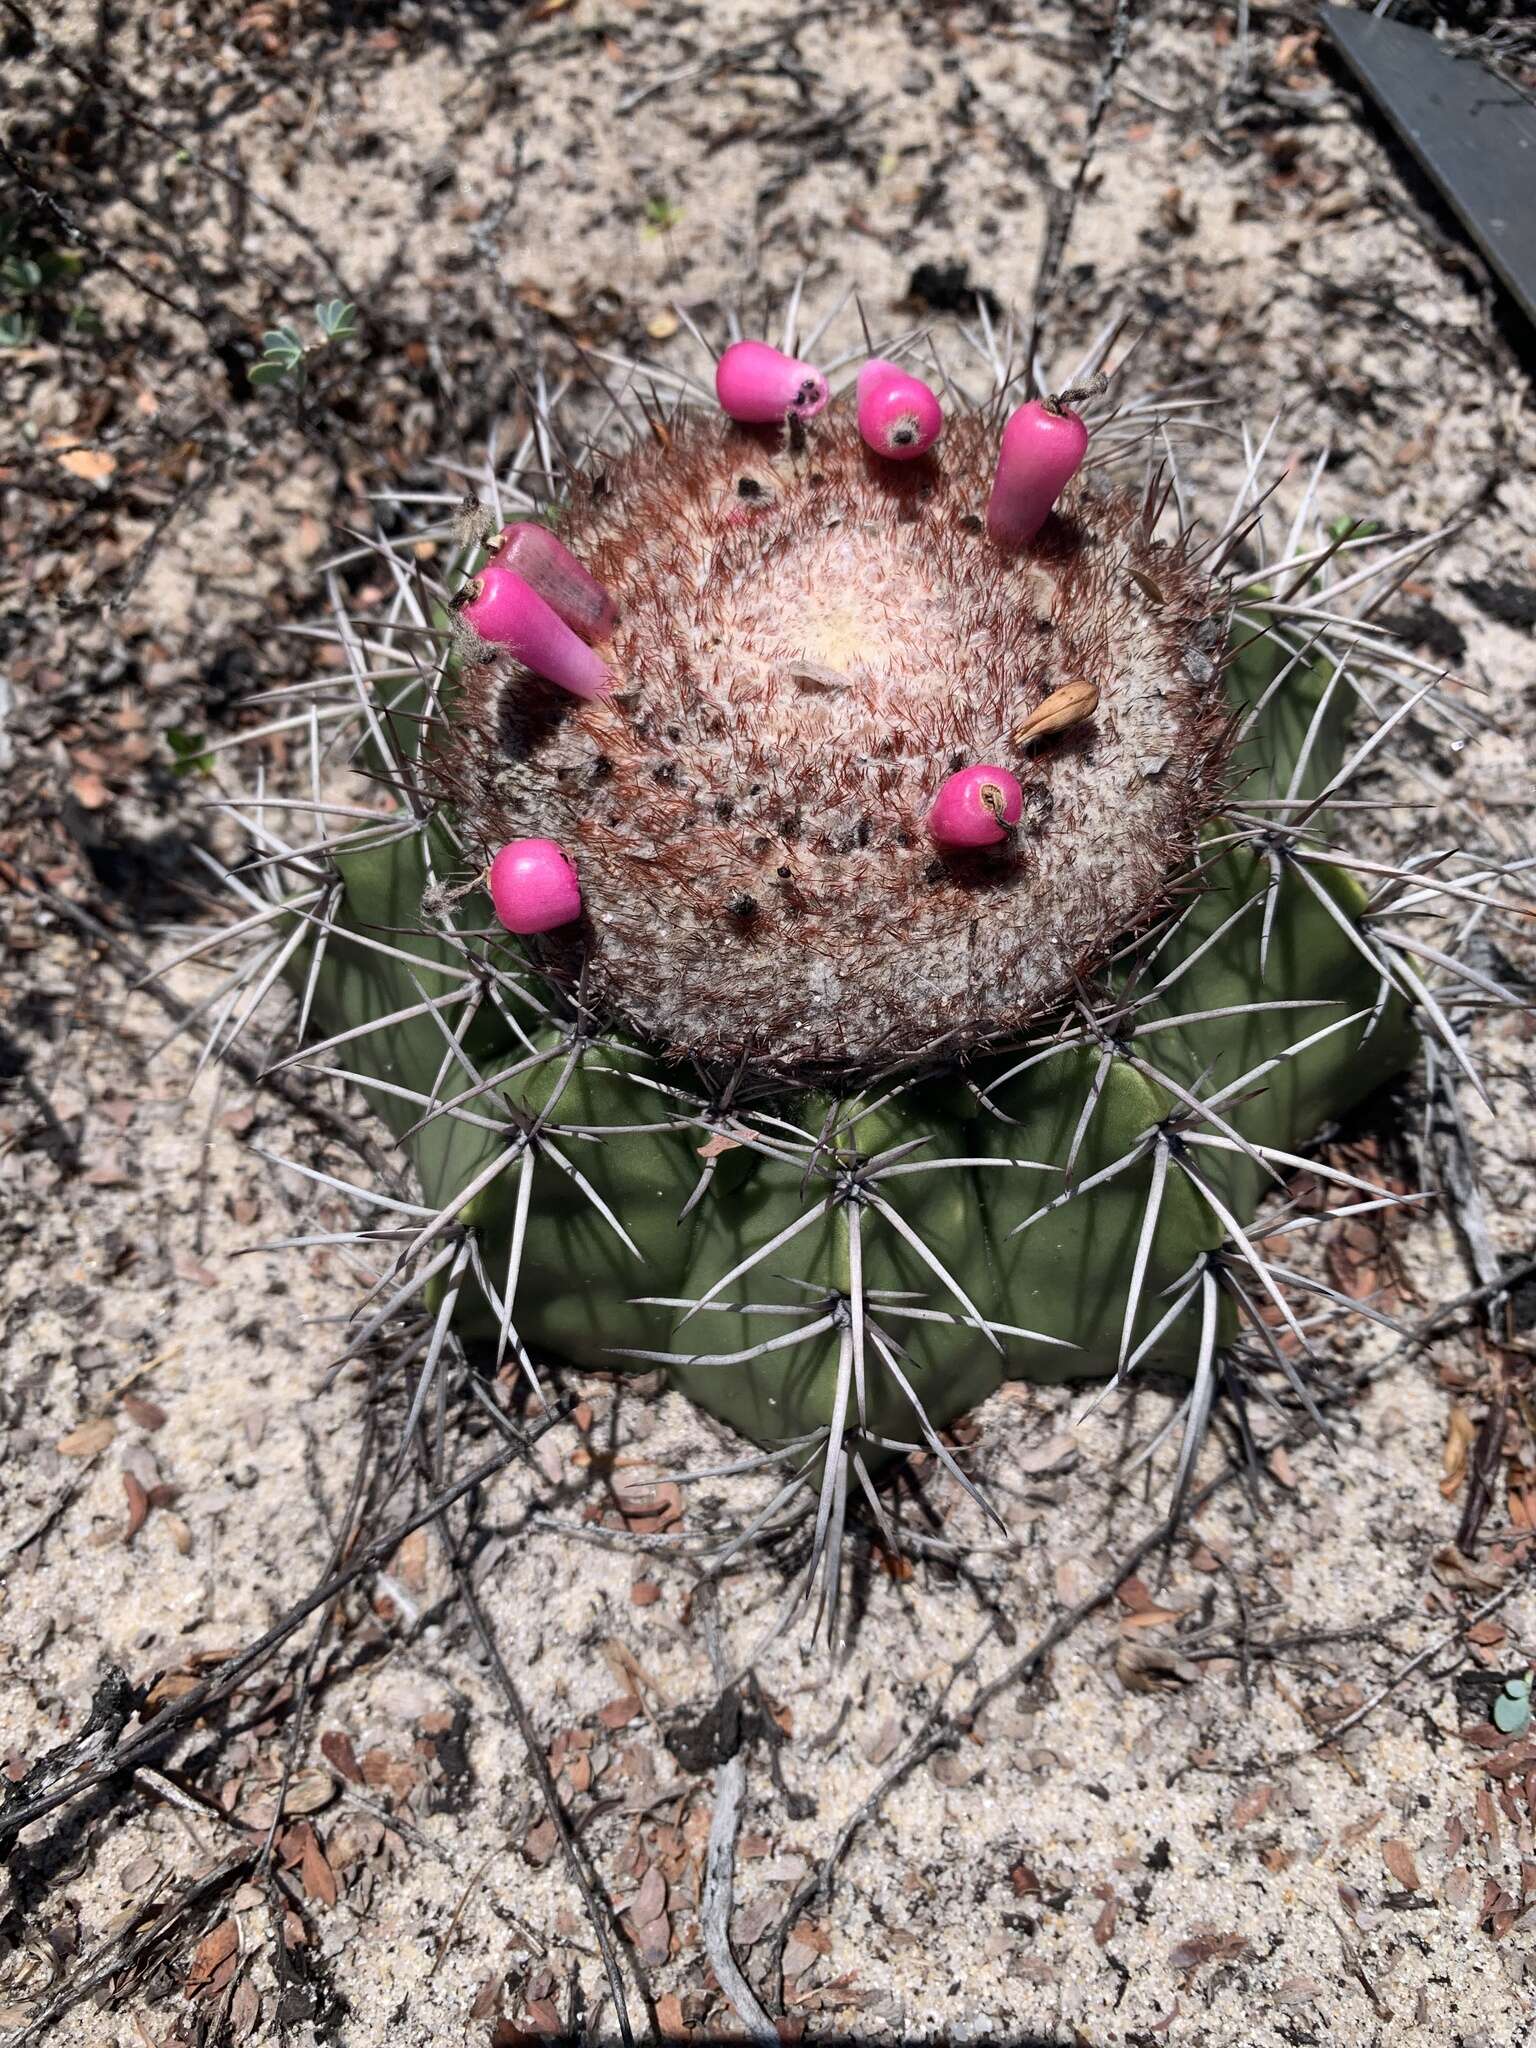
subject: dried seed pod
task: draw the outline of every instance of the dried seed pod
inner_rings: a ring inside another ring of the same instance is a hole
[[[1074,679],[1048,694],[1014,729],[1011,736],[1013,745],[1020,747],[1074,727],[1093,715],[1100,700],[1100,689],[1088,679]]]

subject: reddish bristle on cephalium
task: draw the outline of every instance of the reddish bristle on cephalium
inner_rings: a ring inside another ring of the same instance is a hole
[[[998,548],[982,522],[997,465],[997,431],[982,414],[963,414],[921,464],[873,460],[857,409],[843,400],[810,426],[773,432],[693,413],[574,482],[560,541],[613,602],[609,695],[584,704],[496,657],[465,665],[461,703],[437,767],[469,837],[488,851],[522,837],[555,840],[579,867],[588,919],[546,943],[550,971],[580,976],[587,1002],[676,1053],[796,1076],[917,1057],[931,1043],[978,1044],[1042,1014],[1123,935],[1166,907],[1169,877],[1219,803],[1230,730],[1219,665],[1229,600],[1174,544],[1148,538],[1142,496],[1072,484],[1030,546]],[[1095,714],[1042,738],[1030,715],[1083,676],[1095,678]],[[943,796],[979,768],[991,770],[965,817]],[[1138,575],[1163,597],[1150,607]]]

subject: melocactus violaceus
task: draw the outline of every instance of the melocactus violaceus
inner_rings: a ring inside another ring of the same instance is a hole
[[[541,414],[508,476],[489,469],[450,575],[428,584],[406,537],[375,544],[390,594],[383,617],[337,619],[363,764],[397,791],[397,809],[287,849],[270,953],[301,991],[302,1052],[360,1083],[410,1153],[421,1194],[364,1234],[388,1252],[355,1341],[425,1309],[413,1424],[454,1331],[524,1365],[653,1363],[786,1466],[781,1506],[818,1501],[811,1570],[882,1461],[938,1433],[1006,1377],[1104,1376],[1156,1364],[1189,1374],[1187,1452],[1224,1381],[1257,1353],[1307,1397],[1297,1274],[1247,1227],[1315,1133],[1410,1059],[1415,1025],[1446,1026],[1429,979],[1458,971],[1418,924],[1439,885],[1341,847],[1339,800],[1419,697],[1357,604],[1421,548],[1311,531],[1309,500],[1280,546],[1264,550],[1255,462],[1227,520],[1199,525],[1166,458],[1179,411],[1090,390],[1021,404],[1003,351],[985,357],[992,388],[976,399],[880,355],[839,394],[787,344],[720,363],[715,395],[674,377],[671,407],[628,405],[551,493],[530,482],[558,465],[558,422]]]

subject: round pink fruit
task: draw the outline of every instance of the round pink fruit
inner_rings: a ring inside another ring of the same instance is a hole
[[[607,695],[613,686],[606,665],[522,576],[494,561],[480,571],[472,599],[462,608],[460,617],[486,643],[505,648],[527,668],[580,697],[589,699]]]
[[[1035,400],[1018,408],[1004,426],[994,483],[985,519],[992,539],[1006,545],[1019,545],[1035,538],[1062,492],[1083,463],[1089,440],[1088,427],[1078,415]]]
[[[996,844],[1008,837],[1008,828],[1016,824],[1022,815],[1023,793],[1020,784],[1008,770],[987,764],[968,767],[950,775],[941,788],[929,816],[928,827],[931,838],[942,847],[973,848]]]
[[[508,931],[521,936],[546,932],[574,921],[582,911],[582,895],[575,869],[561,848],[555,842],[540,837],[511,841],[496,853],[489,869],[489,887],[495,915]]]
[[[791,415],[805,422],[819,414],[829,402],[829,388],[825,376],[811,364],[792,358],[762,341],[742,340],[725,349],[716,366],[716,394],[721,407],[735,421],[752,424],[779,422]]]
[[[941,404],[929,386],[891,362],[873,358],[862,367],[857,382],[857,419],[861,437],[875,453],[891,460],[905,461],[924,455],[940,437],[944,425]]]

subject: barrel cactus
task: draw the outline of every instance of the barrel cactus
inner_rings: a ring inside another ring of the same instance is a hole
[[[247,811],[259,864],[238,881],[258,944],[226,1009],[236,1029],[281,976],[297,991],[297,1049],[357,1084],[410,1159],[412,1191],[354,1190],[383,1269],[354,1326],[355,1342],[417,1315],[414,1426],[452,1339],[538,1379],[549,1363],[653,1367],[783,1468],[773,1513],[814,1508],[804,1583],[836,1552],[851,1489],[880,1520],[879,1469],[920,1445],[958,1471],[944,1429],[1006,1379],[1111,1379],[1153,1367],[1187,1376],[1181,1484],[1213,1402],[1245,1359],[1266,1361],[1306,1400],[1305,1280],[1249,1226],[1317,1133],[1411,1060],[1421,1028],[1450,1028],[1430,984],[1461,971],[1421,934],[1440,885],[1347,849],[1350,786],[1424,695],[1362,606],[1423,546],[1314,530],[1311,496],[1267,560],[1257,456],[1228,519],[1202,526],[1172,465],[1181,405],[1131,400],[1088,359],[1062,396],[1021,405],[1005,340],[986,335],[955,377],[925,368],[910,337],[864,365],[811,366],[790,318],[783,344],[730,347],[708,381],[633,367],[577,458],[544,396],[513,463],[412,531],[403,514],[332,570],[333,634],[346,656],[281,723],[313,746],[313,813],[300,831],[265,797]],[[384,601],[349,612],[340,571],[363,560]],[[360,769],[388,794],[361,804],[341,772]],[[1364,1207],[1381,1191],[1314,1164]]]

